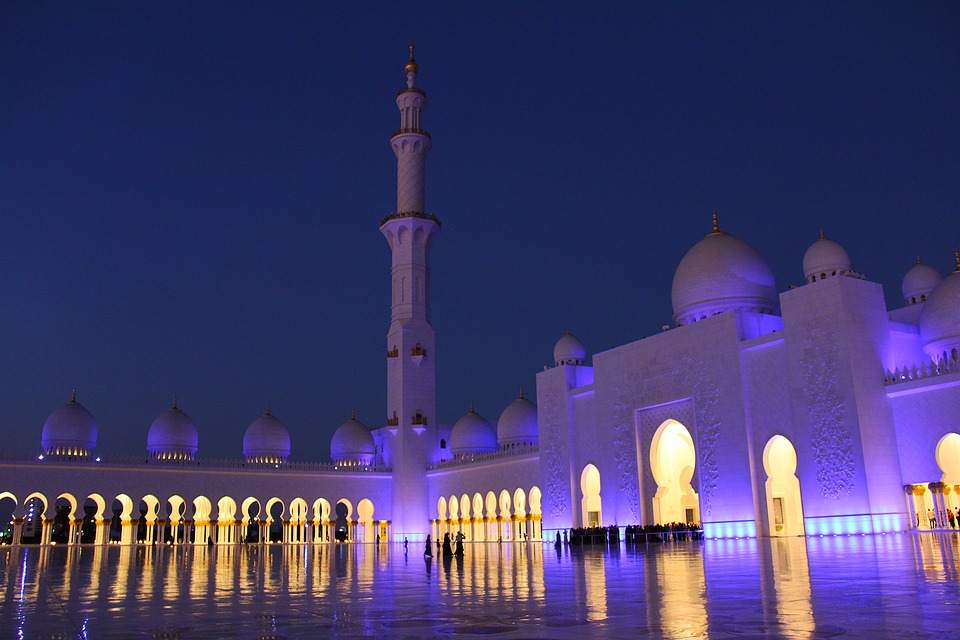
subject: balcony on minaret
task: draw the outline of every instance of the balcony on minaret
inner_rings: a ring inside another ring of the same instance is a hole
[[[434,222],[438,227],[442,227],[440,220],[432,214],[416,211],[409,211],[407,212],[391,212],[380,221],[380,227],[382,227],[390,221],[395,220],[413,218],[417,218]]]
[[[415,364],[419,365],[426,356],[428,351],[418,342],[411,350],[411,359]]]
[[[427,426],[427,417],[422,414],[419,410],[411,419],[411,424],[416,425]]]
[[[388,417],[386,422],[387,426],[399,426],[399,418],[395,410],[392,417]]]
[[[398,346],[394,345],[393,349],[387,351],[387,358],[398,358],[399,356],[399,351]]]

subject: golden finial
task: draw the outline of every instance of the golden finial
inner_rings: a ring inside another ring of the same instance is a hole
[[[957,268],[956,268],[955,272],[960,272],[960,250],[959,250],[955,248],[955,260]]]
[[[471,400],[470,407],[470,414],[475,414],[474,405],[474,404]]]
[[[819,230],[819,238],[821,239],[825,239],[823,228],[821,227]]]
[[[73,389],[72,392],[72,396],[70,401],[71,403],[75,403],[77,402],[76,397],[76,389]]]
[[[418,74],[419,68],[414,56],[414,43],[412,37],[409,45],[410,57],[408,62],[405,66],[405,72],[409,74],[410,73]]]
[[[917,256],[917,264],[922,264],[922,262],[919,253]]]
[[[271,415],[271,411],[270,404],[268,401],[266,404],[266,409],[265,414],[266,416],[270,416]]]
[[[524,399],[523,389],[522,384],[519,388],[519,398],[517,399]]]
[[[172,409],[177,410],[178,410],[177,400],[177,396],[175,394],[173,397]]]
[[[707,236],[720,235],[727,235],[726,232],[721,231],[719,227],[718,216],[715,209],[712,214],[712,220],[713,228],[711,233],[707,234]]]
[[[355,409],[352,409],[351,418],[351,420],[356,420],[356,413]]]

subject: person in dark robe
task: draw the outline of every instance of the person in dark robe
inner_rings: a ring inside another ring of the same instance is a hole
[[[555,544],[555,548],[560,548],[561,546],[561,537],[559,531],[556,534]]]
[[[431,536],[428,534],[426,538],[426,542],[425,546],[424,555],[426,557],[432,557]]]
[[[464,549],[463,544],[464,536],[462,532],[458,532],[456,538],[455,548],[454,555],[459,557],[463,557],[464,553]]]
[[[442,555],[445,557],[449,557],[453,555],[453,551],[451,545],[450,533],[445,533],[442,548]]]

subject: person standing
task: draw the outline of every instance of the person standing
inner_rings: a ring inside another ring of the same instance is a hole
[[[426,542],[424,552],[424,557],[432,557],[431,536],[428,534],[426,538]],[[405,547],[406,545],[406,539],[405,541]]]

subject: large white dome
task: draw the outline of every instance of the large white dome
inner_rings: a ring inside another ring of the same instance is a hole
[[[586,348],[580,340],[571,334],[569,329],[566,334],[559,339],[554,348],[554,359],[556,367],[562,364],[570,364],[581,365],[585,364],[586,354]]]
[[[828,277],[844,274],[851,271],[851,263],[848,253],[840,244],[824,236],[822,230],[820,236],[808,249],[803,257],[803,268],[805,280],[811,282]]]
[[[957,255],[957,270],[945,277],[929,295],[920,316],[920,332],[924,351],[928,357],[939,360],[944,359],[957,359],[960,355],[960,255]]]
[[[497,435],[492,425],[471,407],[471,411],[456,422],[451,432],[451,450],[455,456],[460,456],[487,453],[495,451],[497,447]]]
[[[902,293],[906,305],[916,304],[925,301],[944,277],[931,266],[923,264],[918,257],[918,261],[905,275],[902,282]]]
[[[338,464],[351,465],[367,465],[372,464],[374,458],[376,445],[371,431],[353,415],[351,419],[341,425],[334,434],[330,444],[331,459]]]
[[[44,452],[49,455],[64,455],[85,456],[96,447],[98,430],[95,420],[88,410],[78,403],[74,394],[73,398],[68,402],[56,408],[47,418],[42,428],[41,442]]]
[[[147,439],[147,449],[152,456],[162,459],[193,459],[198,449],[198,429],[189,416],[178,408],[175,399],[172,408],[163,413],[154,420],[149,429]]]
[[[243,455],[248,461],[274,463],[284,461],[290,456],[291,442],[289,432],[283,423],[271,414],[269,405],[265,413],[248,426],[243,439]]]
[[[690,249],[681,261],[675,273],[672,288],[672,298],[675,322],[680,326],[731,310],[744,310],[771,314],[776,312],[778,305],[773,274],[767,262],[752,246],[740,239],[719,230],[715,221],[714,230]]]
[[[538,443],[538,421],[537,406],[532,402],[524,397],[521,389],[520,397],[507,406],[502,413],[497,424],[497,441],[501,447],[516,445],[534,444]]]

